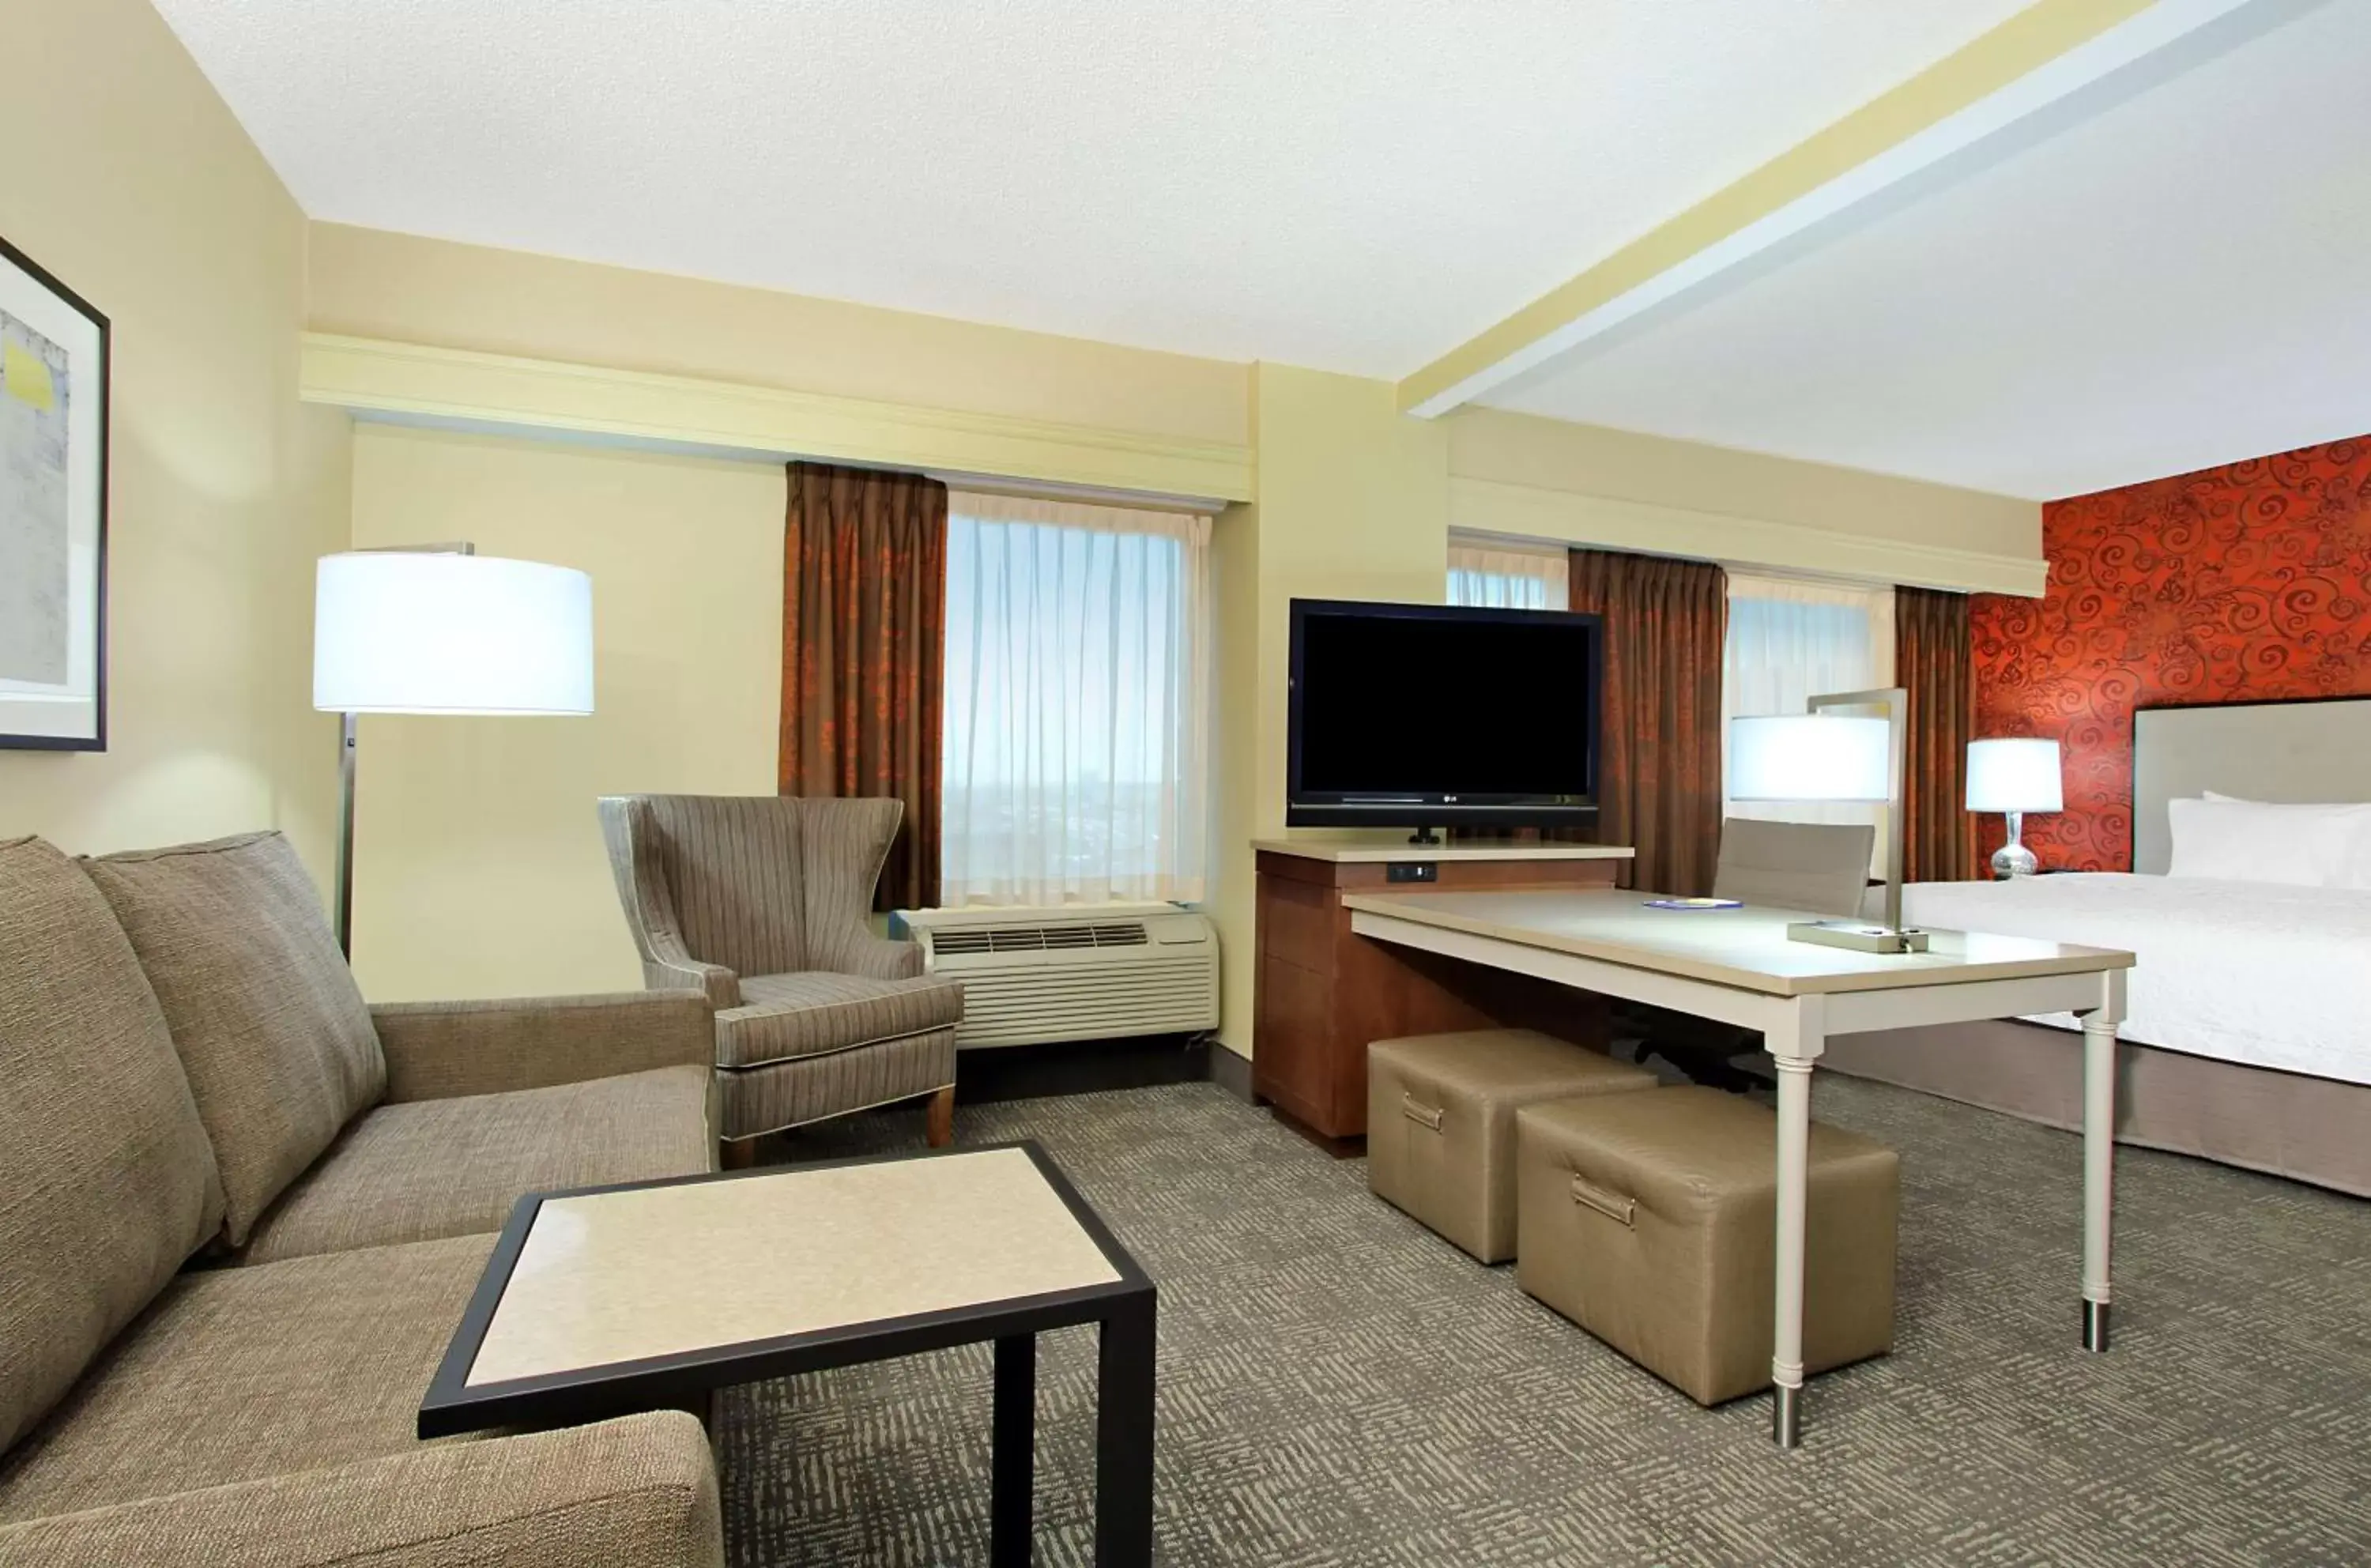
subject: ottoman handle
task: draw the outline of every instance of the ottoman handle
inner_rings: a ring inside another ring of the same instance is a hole
[[[1440,1130],[1444,1115],[1444,1109],[1424,1107],[1405,1090],[1402,1095],[1402,1109],[1404,1116],[1436,1132]]]
[[[1596,1185],[1576,1173],[1571,1180],[1571,1194],[1575,1201],[1591,1208],[1627,1227],[1634,1227],[1636,1200],[1619,1196],[1605,1189]]]

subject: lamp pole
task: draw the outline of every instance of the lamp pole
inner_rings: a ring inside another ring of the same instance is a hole
[[[341,713],[340,778],[341,781],[341,814],[336,862],[334,924],[341,952],[352,963],[352,901],[356,768],[357,715],[350,710]]]
[[[1906,838],[1904,817],[1906,769],[1907,688],[1896,687],[1813,696],[1807,700],[1807,711],[1817,712],[1830,709],[1861,707],[1884,707],[1889,722],[1889,777],[1887,802],[1887,869],[1882,925],[1888,932],[1900,933],[1903,864]]]
[[[341,713],[340,767],[341,813],[336,864],[335,931],[341,952],[352,963],[352,919],[358,731],[358,713],[348,709]],[[363,548],[351,554],[420,554],[475,556],[474,542],[457,541],[424,545]]]

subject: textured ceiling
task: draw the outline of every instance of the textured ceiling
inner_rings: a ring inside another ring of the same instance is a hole
[[[156,0],[308,213],[316,217],[1232,359],[1263,358],[1385,377],[1403,375],[1997,23],[2023,0],[1227,0],[1160,5],[1121,0]]]
[[[1676,310],[1582,349],[1486,400],[1528,411],[2041,498],[2083,493],[2371,431],[2371,3],[2334,0],[2318,6],[2258,0],[2276,25],[2065,129]]]

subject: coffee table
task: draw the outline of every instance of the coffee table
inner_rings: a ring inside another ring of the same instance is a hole
[[[530,1194],[516,1204],[417,1414],[422,1438],[493,1427],[571,1424],[657,1408],[701,1409],[719,1388],[985,1341],[994,1342],[990,1561],[1000,1568],[1025,1568],[1031,1549],[1036,1333],[1091,1321],[1099,1325],[1095,1563],[1149,1564],[1152,1529],[1156,1288],[1039,1146],[1024,1142]]]

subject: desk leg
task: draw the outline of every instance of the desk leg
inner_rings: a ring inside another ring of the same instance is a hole
[[[2084,1015],[2084,1231],[2081,1343],[2088,1351],[2104,1352],[2109,1344],[2111,1286],[2112,1193],[2115,1120],[2116,1032],[2124,1011],[2124,971],[2111,971],[2103,975],[2102,1005]]]
[[[1156,1296],[1150,1287],[1139,1296],[1122,1300],[1099,1327],[1095,1568],[1150,1568],[1153,1536]]]
[[[1765,1031],[1765,1046],[1777,1070],[1774,1353],[1772,1366],[1774,1388],[1773,1438],[1782,1449],[1799,1447],[1803,1381],[1803,1318],[1810,1084],[1814,1063],[1824,1048],[1824,997],[1814,995],[1796,998],[1779,1027]]]
[[[995,1568],[1027,1568],[1032,1557],[1035,1370],[1035,1335],[1022,1333],[994,1342],[990,1560]]]

